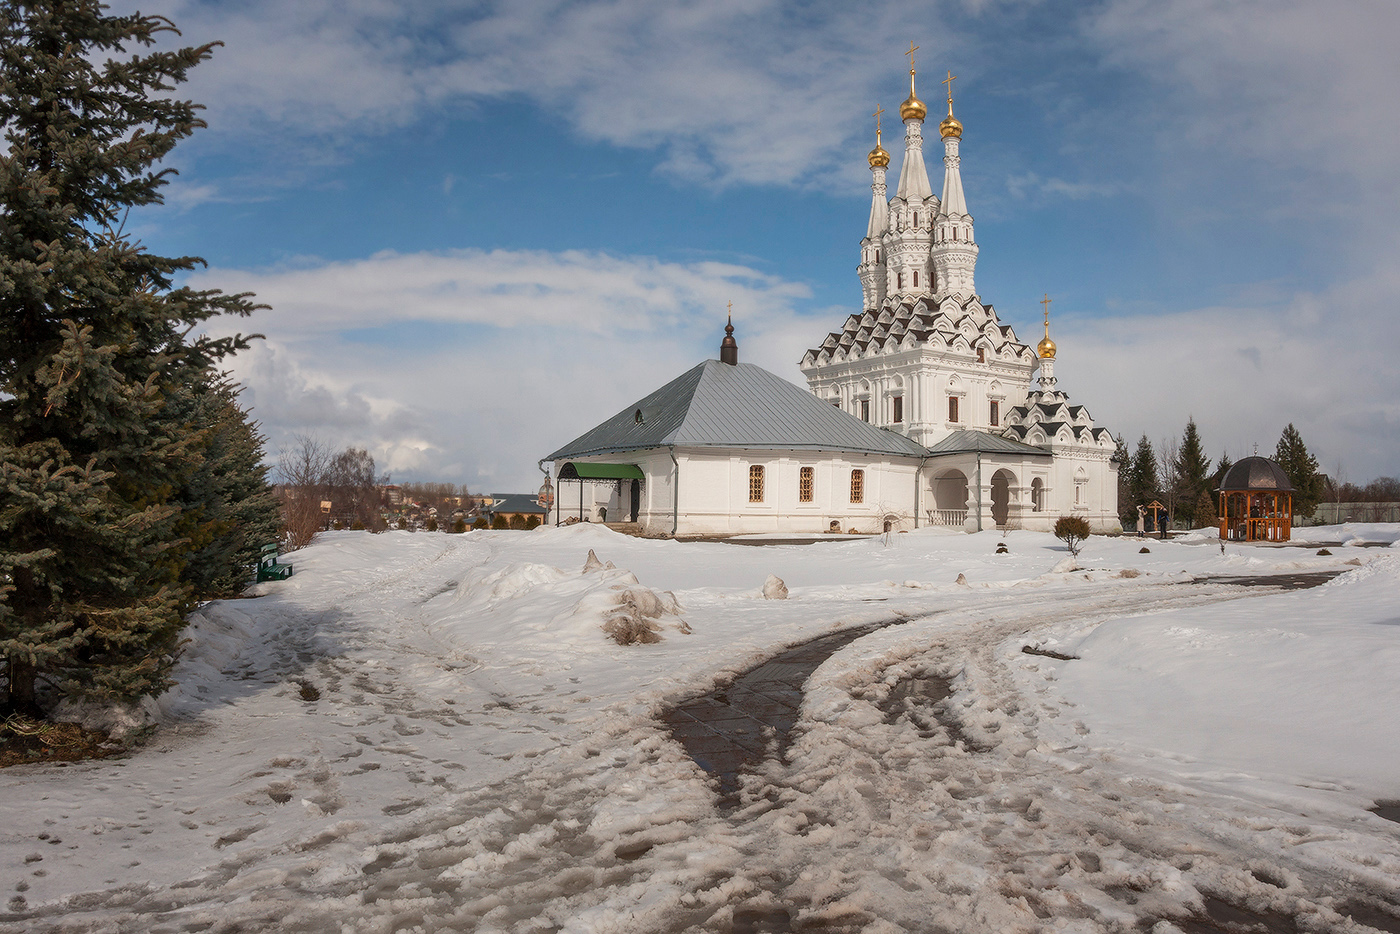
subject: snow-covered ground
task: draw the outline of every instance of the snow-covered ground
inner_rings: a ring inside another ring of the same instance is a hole
[[[647,541],[578,526],[530,532],[328,534],[292,558],[296,576],[202,610],[151,740],[127,759],[0,771],[0,931],[674,931],[697,930],[1191,931],[1189,918],[1221,904],[1292,919],[1298,930],[1367,931],[1400,901],[1400,826],[1367,810],[1400,797],[1400,548],[1353,546],[1400,540],[1400,526],[1349,526],[1298,530],[1333,549],[1220,546],[1205,532],[1172,542],[1092,538],[1072,571],[1062,544],[1045,534],[924,531],[873,539],[765,546]],[[811,676],[793,746],[748,779],[740,811],[720,811],[710,782],[656,718],[670,703],[719,683],[785,647],[847,626],[901,619],[837,652]],[[680,607],[659,617],[661,642],[621,647],[600,628],[629,593]],[[921,674],[949,677],[955,693],[938,708],[888,716],[881,703],[900,680]],[[1320,588],[1284,593],[1192,582],[1201,576],[1347,571]],[[787,583],[789,600],[763,599],[769,573]],[[583,570],[589,549],[616,568]],[[1021,651],[1025,646],[1079,657],[1063,661]]]

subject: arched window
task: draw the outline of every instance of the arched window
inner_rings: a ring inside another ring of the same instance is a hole
[[[749,469],[749,503],[761,503],[764,499],[764,467],[760,465],[751,465]]]
[[[912,217],[912,226],[917,228],[919,224],[919,215],[917,211],[914,211]]]
[[[1037,512],[1044,511],[1045,505],[1044,490],[1044,484],[1041,478],[1037,477],[1031,481],[1031,489],[1032,511]]]
[[[904,280],[903,273],[899,272],[897,275],[897,289],[902,289],[904,286]]]
[[[919,274],[917,270],[914,270],[912,274],[913,278],[912,284],[914,288],[919,288]]]

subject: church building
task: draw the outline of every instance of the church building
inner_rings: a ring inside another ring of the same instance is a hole
[[[704,362],[548,456],[558,489],[553,519],[634,522],[647,534],[679,535],[778,532],[877,531],[934,525],[966,529],[1016,528],[1049,530],[1060,515],[1082,516],[1098,532],[1118,530],[1116,444],[1108,429],[1096,427],[1084,406],[1071,404],[1054,377],[1055,343],[1050,339],[1047,295],[1044,339],[1033,349],[975,291],[975,267],[979,250],[960,175],[961,122],[953,116],[952,75],[948,76],[948,114],[938,126],[944,149],[942,195],[934,195],[924,160],[922,129],[928,109],[917,96],[911,62],[909,96],[900,107],[906,140],[896,192],[887,198],[888,152],[882,147],[878,109],[876,145],[867,158],[873,175],[871,212],[858,267],[864,306],[800,360],[809,392],[751,364],[740,364],[731,320],[718,359]]]

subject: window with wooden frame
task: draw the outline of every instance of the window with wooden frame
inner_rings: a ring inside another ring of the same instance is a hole
[[[892,423],[903,423],[903,399],[901,395],[897,395],[892,398]]]
[[[805,503],[813,502],[814,494],[814,467],[806,466],[808,467],[801,467],[799,473],[799,501]]]
[[[869,422],[870,418],[869,407],[870,409],[870,403],[868,399],[864,399],[859,401],[859,412],[860,418],[864,421]]]
[[[760,465],[751,465],[749,469],[749,502],[754,503],[764,502],[764,467]]]
[[[999,427],[999,410],[1000,406],[999,401],[990,401],[989,424],[993,427]]]
[[[863,503],[864,497],[864,471],[861,469],[853,469],[851,473],[850,503]]]
[[[959,396],[948,396],[948,421],[955,423],[959,421]]]

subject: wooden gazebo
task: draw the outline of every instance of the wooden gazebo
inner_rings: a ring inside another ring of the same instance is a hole
[[[1241,460],[1227,471],[1219,487],[1220,505],[1220,536],[1222,540],[1284,542],[1291,538],[1293,486],[1280,466],[1270,459],[1255,455]]]

